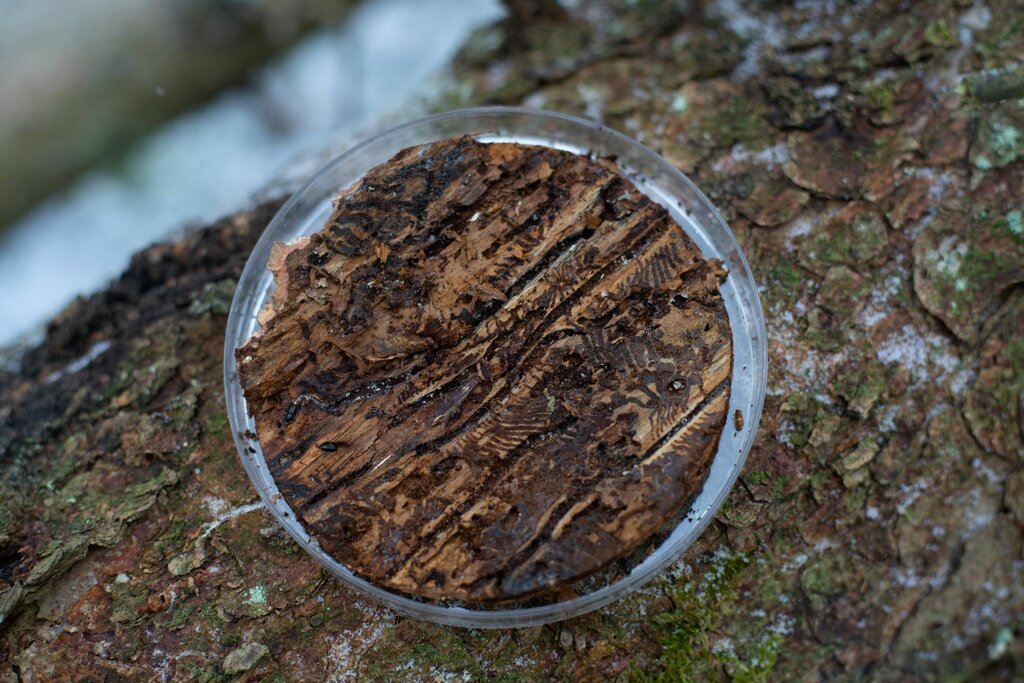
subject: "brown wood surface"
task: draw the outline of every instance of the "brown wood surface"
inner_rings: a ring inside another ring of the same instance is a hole
[[[269,466],[286,498],[325,549],[366,577],[399,591],[431,598],[482,601],[521,597],[581,578],[631,550],[701,489],[725,419],[732,359],[729,325],[715,274],[667,212],[637,191],[610,163],[542,147],[482,143],[459,138],[403,151],[337,200],[335,210],[322,232],[274,254],[278,285],[272,312],[264,311],[265,332],[237,352],[244,386]]]

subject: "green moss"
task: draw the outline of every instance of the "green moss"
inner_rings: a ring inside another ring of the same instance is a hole
[[[781,499],[789,482],[789,477],[785,473],[774,478],[771,485],[770,492],[771,498],[775,500]]]
[[[808,323],[803,336],[815,349],[828,353],[836,352],[848,342],[848,328],[838,324],[831,323],[827,314],[820,311],[813,311],[808,316]]]
[[[738,506],[733,505],[731,501],[727,501],[722,507],[719,513],[719,518],[731,526],[740,527],[744,527],[748,526],[756,520],[758,515],[759,510],[759,506],[745,505]]]
[[[169,557],[178,553],[183,546],[184,540],[184,532],[191,527],[187,520],[181,517],[176,517],[171,523],[169,527],[155,542],[152,547],[158,556]]]
[[[194,605],[187,603],[181,603],[170,613],[167,628],[171,630],[175,630],[181,628],[187,623],[194,609]]]
[[[1010,364],[1014,371],[1016,377],[1022,382],[1024,382],[1024,338],[1017,338],[1009,341],[1004,348],[1003,352],[1010,361]]]
[[[9,451],[13,457],[14,465],[20,467],[24,467],[29,461],[42,452],[43,446],[40,441],[32,437],[27,438],[14,441],[9,445]]]
[[[189,307],[189,313],[197,316],[209,313],[216,315],[227,315],[236,286],[235,280],[229,278],[216,282],[206,283],[200,293],[191,303]]]
[[[668,55],[669,74],[678,78],[673,85],[690,78],[697,79],[704,79],[731,72],[742,58],[742,52],[748,41],[729,29],[719,26],[713,33],[697,32],[684,41],[673,44]],[[673,109],[678,113],[685,109]]]
[[[853,216],[849,223],[833,223],[826,229],[818,231],[810,241],[805,255],[813,262],[821,262],[834,265],[843,264],[854,266],[862,265],[875,259],[883,254],[888,243],[888,237],[884,223],[879,215],[870,211]]]
[[[1024,15],[1018,12],[1010,12],[1001,14],[991,22],[989,28],[978,36],[975,51],[982,57],[982,63],[985,68],[999,67],[1011,62],[1024,44]]]
[[[214,666],[192,661],[187,661],[185,671],[188,675],[188,680],[196,681],[196,683],[218,683],[227,680],[224,676],[220,674]]]
[[[777,602],[781,593],[781,589],[775,575],[769,574],[759,578],[758,591],[758,595],[764,604],[771,604]],[[777,547],[784,547],[784,545]]]
[[[767,483],[771,480],[771,475],[768,471],[759,470],[744,474],[744,478],[749,485],[753,485],[755,486]]]
[[[789,310],[806,289],[809,282],[814,282],[814,276],[802,267],[794,253],[767,253],[752,265],[755,274],[764,284],[763,303],[769,311],[776,310],[779,314],[784,310]]]
[[[717,147],[728,147],[738,143],[752,149],[764,147],[771,138],[764,120],[749,98],[738,97],[734,99],[724,110],[716,112],[716,116],[703,118],[696,132],[701,138],[710,142]]]
[[[213,603],[207,602],[201,607],[198,617],[202,619],[211,629],[218,629],[222,627],[224,622]]]
[[[849,511],[854,512],[864,509],[868,496],[868,487],[859,486],[851,491],[849,491],[843,500],[844,505]]]
[[[783,405],[782,410],[794,427],[789,436],[790,442],[795,446],[801,447],[807,443],[815,426],[826,413],[826,408],[813,393],[794,391],[787,398]]]
[[[169,418],[168,427],[182,432],[188,430],[192,423],[197,411],[198,403],[198,397],[203,389],[201,381],[197,379],[192,379],[188,387],[180,394],[171,399],[162,412]]]
[[[994,251],[982,250],[970,247],[963,260],[960,274],[967,279],[969,283],[977,285],[981,283],[993,273],[1001,273],[1010,272],[1020,267],[1020,262],[1017,254],[1007,254]]]
[[[800,583],[802,591],[812,602],[822,606],[830,599],[856,589],[863,581],[863,565],[855,561],[855,558],[846,551],[838,549],[824,551],[809,562],[801,574]]]
[[[771,632],[757,642],[749,659],[745,660],[739,658],[736,654],[729,652],[723,653],[719,656],[725,664],[733,683],[765,683],[770,680],[770,676],[782,647],[783,638],[779,635]]]
[[[768,271],[768,277],[789,291],[797,291],[806,280],[808,275],[794,263],[781,263],[770,267]]]
[[[393,681],[396,668],[410,661],[414,662],[414,668],[404,673],[411,679],[419,679],[412,672],[419,672],[425,677],[432,670],[441,670],[449,672],[465,672],[471,674],[471,680],[481,680],[485,678],[483,671],[460,637],[451,632],[441,632],[442,636],[435,642],[420,642],[388,652],[382,652],[380,657],[367,666],[361,675],[367,680]]]
[[[810,483],[812,494],[823,491],[826,486],[826,483],[832,478],[832,474],[830,470],[822,468],[815,471],[811,476]],[[816,500],[818,497],[816,494],[815,496]]]
[[[884,394],[886,386],[886,381],[884,369],[879,363],[868,356],[864,356],[862,362],[854,364],[850,369],[839,374],[833,384],[833,391],[847,401],[848,406],[858,417],[865,418],[870,414],[871,410]]]
[[[222,437],[227,434],[229,423],[227,417],[226,412],[217,409],[207,416],[203,422],[203,432],[209,436],[218,437]]]
[[[769,116],[773,124],[782,128],[794,128],[809,129],[822,119],[826,113],[821,101],[798,79],[786,77],[768,78],[763,85],[768,100],[772,106]]]
[[[176,471],[164,467],[159,474],[147,480],[128,486],[122,491],[117,493],[117,515],[120,520],[131,521],[139,514],[150,507],[153,503],[157,494],[164,489],[174,484],[179,480]]]
[[[886,113],[890,111],[894,102],[894,82],[886,80],[872,85],[866,90],[865,94],[868,106],[872,108]]]
[[[939,19],[931,22],[927,25],[924,34],[925,42],[936,47],[946,49],[956,47],[959,43],[955,31],[945,19]]]
[[[630,678],[635,681],[686,683],[690,681],[705,680],[717,672],[718,658],[710,649],[708,635],[720,618],[729,612],[735,600],[732,587],[736,579],[751,562],[750,554],[729,552],[715,560],[696,582],[688,580],[680,586],[672,587],[669,592],[676,609],[656,616],[653,624],[660,634],[661,653],[653,665],[653,672],[632,671]]]
[[[111,620],[122,625],[128,625],[136,623],[142,620],[147,597],[145,588],[134,586],[128,582],[120,582],[116,580],[110,585],[111,605]]]

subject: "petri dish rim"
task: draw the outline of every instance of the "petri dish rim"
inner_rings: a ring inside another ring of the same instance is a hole
[[[766,330],[756,282],[736,238],[714,206],[686,176],[664,159],[638,142],[595,122],[561,113],[512,107],[483,107],[445,112],[395,126],[361,142],[325,165],[281,207],[254,247],[239,280],[228,316],[223,361],[226,408],[240,462],[269,511],[302,548],[352,590],[406,615],[446,625],[479,628],[501,628],[533,626],[577,616],[609,604],[647,583],[682,555],[708,525],[734,485],[756,435],[764,399],[767,376]],[[545,145],[582,154],[614,157],[622,171],[644,194],[665,207],[708,258],[721,258],[729,274],[721,288],[732,328],[734,360],[728,420],[706,483],[687,514],[652,553],[620,579],[590,592],[550,604],[479,609],[421,601],[385,589],[361,577],[326,553],[304,528],[279,492],[266,466],[239,380],[233,352],[257,330],[256,316],[272,290],[272,278],[266,267],[273,242],[289,242],[320,229],[330,210],[331,198],[401,149],[458,135],[473,135],[483,142],[504,141]],[[736,430],[732,416],[736,410],[743,412],[744,429]]]

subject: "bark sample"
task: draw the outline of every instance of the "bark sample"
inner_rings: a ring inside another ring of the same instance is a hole
[[[271,473],[310,533],[336,558],[382,586],[421,597],[479,602],[518,598],[564,585],[594,572],[637,546],[701,490],[726,419],[732,361],[730,328],[714,271],[668,212],[635,189],[612,163],[543,147],[482,143],[463,137],[404,150],[338,199],[324,230],[295,246],[274,267],[279,287],[263,331],[236,352],[243,385]]]

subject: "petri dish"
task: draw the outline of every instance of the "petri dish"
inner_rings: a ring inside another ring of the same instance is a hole
[[[504,628],[532,626],[570,618],[599,608],[641,587],[678,559],[706,528],[736,482],[756,434],[765,395],[767,371],[766,331],[757,286],[739,244],[722,217],[701,191],[674,166],[638,142],[597,123],[561,113],[506,107],[485,107],[446,112],[396,126],[358,144],[323,167],[281,207],[252,251],[239,281],[229,313],[224,350],[224,383],[226,408],[241,463],[269,511],[305,551],[353,591],[412,617],[448,625],[478,628]],[[305,529],[278,490],[264,459],[253,419],[249,416],[233,352],[258,330],[257,315],[273,291],[273,279],[267,265],[273,243],[287,243],[320,230],[331,212],[331,198],[404,148],[468,134],[483,142],[511,142],[551,147],[579,154],[614,158],[622,174],[649,198],[665,207],[707,258],[721,259],[729,274],[720,287],[731,326],[734,359],[727,421],[704,487],[687,510],[682,510],[628,557],[552,597],[492,605],[447,603],[418,599],[386,589],[362,577],[327,553]],[[744,424],[738,431],[732,415],[741,412]]]

